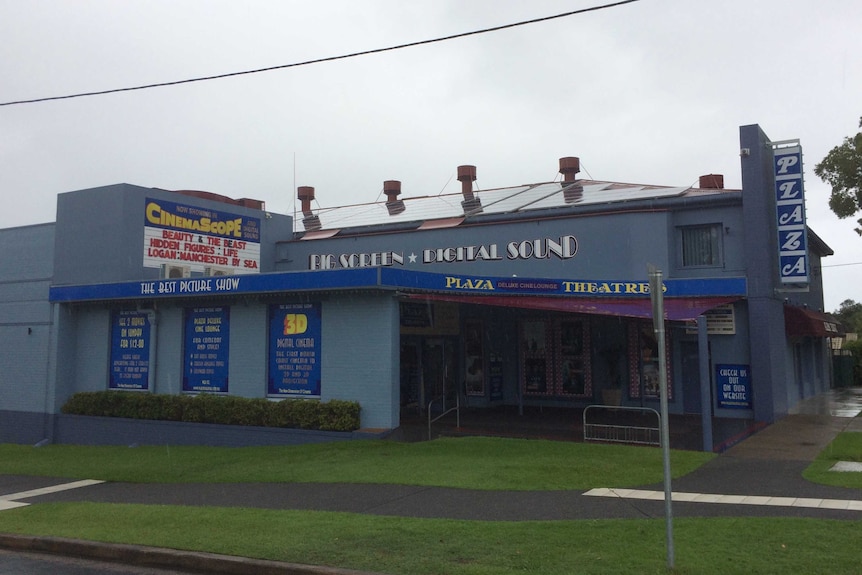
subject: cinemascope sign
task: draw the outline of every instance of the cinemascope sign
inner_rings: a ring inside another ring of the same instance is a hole
[[[797,141],[780,143],[784,145],[791,144],[784,148],[774,143],[774,165],[779,257],[779,276],[782,284],[807,284],[809,280],[809,262],[807,240],[803,182],[802,153]]]
[[[226,275],[256,273],[260,272],[260,219],[188,205],[148,198],[146,202],[144,225],[144,267],[158,268],[164,265],[178,266],[209,275]]]

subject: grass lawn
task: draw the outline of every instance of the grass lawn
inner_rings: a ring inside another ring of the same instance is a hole
[[[665,527],[663,519],[536,522],[483,522],[402,518],[339,513],[77,503],[42,504],[0,512],[0,531],[65,537],[212,552],[306,564],[326,565],[397,575],[502,575],[530,573],[545,575],[594,574],[666,574]],[[674,523],[677,574],[859,574],[859,526],[857,522],[788,518],[729,518],[699,519],[677,518]]]
[[[492,490],[557,490],[634,486],[662,482],[661,450],[655,448],[502,438],[465,437],[440,439],[428,442],[410,443],[370,440],[281,447],[239,448],[174,447],[93,447],[54,445],[37,448],[19,445],[0,445],[0,473],[98,479],[128,482],[333,482],[406,484]],[[672,451],[671,471],[676,477],[690,472],[715,456],[703,452]]]
[[[571,574],[666,573],[664,519],[500,522],[423,519],[308,511],[75,503],[42,503],[0,512],[0,532],[52,536],[202,551],[299,563],[335,566],[397,575]],[[350,482],[411,484],[498,490],[581,489],[602,486],[630,486],[661,482],[661,451],[656,448],[476,437],[443,439],[412,444],[378,441],[349,442],[273,448],[105,447],[0,445],[0,473],[147,482]],[[674,520],[677,574],[860,573],[859,522],[794,518],[678,518]],[[859,459],[862,434],[842,434],[805,474],[833,460]],[[671,465],[675,477],[690,472],[713,457],[708,453],[674,451]],[[839,477],[846,486],[848,474],[830,474]]]
[[[807,480],[818,483],[839,486],[849,487],[862,489],[862,473],[854,472],[833,472],[829,470],[837,461],[862,462],[862,433],[856,432],[846,432],[840,434],[820,453],[818,457],[806,470],[803,475]]]

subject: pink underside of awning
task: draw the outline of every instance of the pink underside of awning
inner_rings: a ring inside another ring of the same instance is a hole
[[[409,298],[415,300],[443,301],[466,304],[487,305],[573,313],[641,318],[652,318],[652,304],[650,298],[575,298],[544,296],[491,296],[440,294],[410,294]],[[683,321],[695,319],[707,311],[720,305],[739,300],[740,297],[700,297],[664,298],[665,318],[670,321]]]

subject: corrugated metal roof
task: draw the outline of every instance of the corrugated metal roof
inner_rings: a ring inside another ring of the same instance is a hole
[[[417,222],[417,226],[434,227],[433,220],[447,220],[451,226],[460,224],[459,218],[466,220],[475,215],[510,214],[524,213],[532,210],[571,209],[582,206],[681,196],[693,190],[689,187],[666,187],[583,180],[571,183],[553,182],[476,191],[472,193],[481,201],[481,208],[463,207],[464,196],[460,193],[454,193],[401,199],[404,209],[390,213],[386,201],[314,210],[314,215],[319,218],[322,230],[338,230]],[[725,190],[696,190],[700,193],[719,193]],[[303,231],[301,221],[297,221],[297,232]]]

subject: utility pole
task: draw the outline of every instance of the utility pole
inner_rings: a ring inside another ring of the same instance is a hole
[[[669,437],[667,383],[667,356],[665,332],[663,292],[662,271],[650,264],[648,268],[648,273],[652,306],[654,330],[658,344],[661,442],[663,462],[667,555],[667,563],[668,569],[673,569],[675,564],[674,554],[672,500]]]

